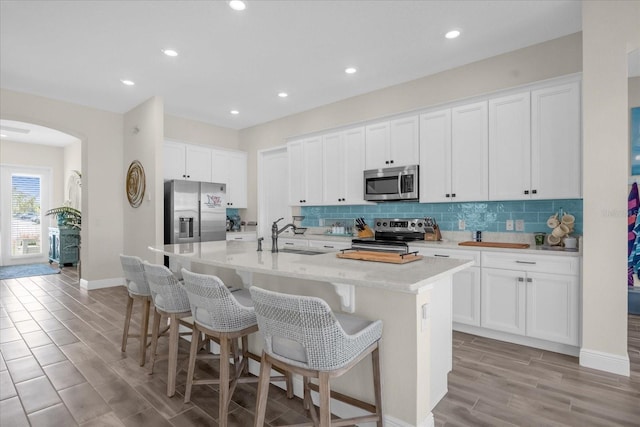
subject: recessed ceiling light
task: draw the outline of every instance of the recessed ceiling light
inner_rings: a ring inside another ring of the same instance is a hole
[[[131,86],[135,85],[135,83],[133,81],[125,79],[121,79],[121,81],[124,85]]]
[[[230,114],[234,115],[238,115],[239,113],[239,111],[237,110],[232,110],[231,109]]]
[[[278,95],[279,97],[284,98],[288,97],[288,93],[284,92],[279,92]]]
[[[174,57],[178,56],[178,52],[172,49],[163,49],[162,52],[167,56]]]
[[[244,1],[238,0],[232,0],[230,1],[229,2],[229,6],[233,9],[237,11],[241,11],[246,9],[246,3],[245,5]]]
[[[451,30],[445,34],[445,37],[448,39],[454,39],[460,36],[461,32],[458,30]]]
[[[345,73],[349,74],[353,74],[357,72],[357,69],[354,67],[349,67],[345,69]]]
[[[8,135],[2,134],[0,134],[0,138],[6,138],[7,136]]]

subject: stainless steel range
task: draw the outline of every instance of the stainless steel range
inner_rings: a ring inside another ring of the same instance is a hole
[[[376,250],[379,251],[404,252],[408,252],[408,242],[419,240],[424,240],[425,234],[428,230],[427,221],[423,218],[375,218],[373,226],[375,234],[375,239],[352,239],[352,249]]]
[[[403,242],[419,240],[424,240],[424,234],[426,231],[427,224],[425,218],[376,218],[374,221],[375,240],[390,241],[401,241]]]

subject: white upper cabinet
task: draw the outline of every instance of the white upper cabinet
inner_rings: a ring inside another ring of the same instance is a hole
[[[479,201],[488,200],[488,142],[487,119],[487,102],[481,102],[420,115],[420,201],[424,203],[462,201]]]
[[[542,199],[581,198],[581,126],[580,89],[579,81],[568,84],[532,91],[531,95],[532,111],[531,156],[532,168],[531,172],[532,192],[536,190],[535,197]]]
[[[366,169],[374,169],[398,166],[405,166],[415,164],[419,161],[419,120],[418,116],[413,116],[402,118],[370,125],[366,127],[366,161],[365,165]]]
[[[230,208],[247,208],[247,152],[213,149],[211,151],[212,175],[211,182],[222,183],[226,184],[226,206]]]
[[[169,141],[165,141],[163,145],[164,167],[163,176],[165,180],[177,179],[182,180],[205,181],[210,183],[212,169],[210,149],[200,146],[177,143]]]
[[[420,115],[420,178],[419,185],[421,202],[443,202],[450,201],[451,191],[451,110],[447,109],[431,113]]]
[[[451,197],[455,202],[470,201],[488,201],[488,132],[487,101],[476,103],[458,107],[452,108],[452,180]]]
[[[581,154],[580,91],[578,82],[571,83],[493,99],[489,100],[489,140],[490,200],[581,198]]]
[[[174,179],[221,183],[226,184],[227,192],[227,207],[242,208],[247,208],[247,152],[231,150],[224,150],[195,145],[186,144],[169,141],[164,141],[164,180]]]
[[[517,94],[489,100],[489,200],[510,200],[528,198],[533,190],[531,186],[531,147],[530,92]]]
[[[290,195],[289,199],[291,205],[318,205],[323,203],[323,142],[320,136],[310,138],[289,142],[287,147],[289,162],[289,185]]]
[[[327,205],[338,204],[362,204],[366,203],[363,199],[363,173],[365,162],[363,154],[365,149],[365,132],[363,126],[344,131],[328,134],[322,136],[323,146],[323,164],[324,168],[323,175],[323,203]]]

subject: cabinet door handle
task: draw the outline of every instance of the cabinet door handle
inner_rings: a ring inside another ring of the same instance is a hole
[[[535,190],[532,190],[532,194],[537,194],[537,190],[533,189]]]
[[[524,280],[524,278],[520,277],[518,277],[518,282],[523,282]]]
[[[447,258],[451,256],[448,255],[436,254],[433,255],[436,257],[443,257]]]
[[[389,163],[388,159],[386,162],[385,160],[385,164],[389,164]]]
[[[450,196],[450,194],[448,193],[444,196],[447,198],[451,197]]]
[[[525,280],[529,283],[531,283],[533,281],[532,278],[528,278]]]
[[[390,160],[390,163],[393,164],[394,162],[394,160]]]
[[[529,190],[524,190],[524,194],[527,195],[529,194]]]
[[[517,260],[516,263],[522,264],[535,265],[536,263],[537,262],[529,261],[523,261]]]
[[[456,196],[456,194],[454,193],[452,193],[451,197],[455,198]]]

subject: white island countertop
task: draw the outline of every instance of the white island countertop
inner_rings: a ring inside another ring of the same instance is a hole
[[[471,260],[426,257],[406,264],[393,264],[337,258],[335,251],[312,255],[280,251],[273,254],[266,243],[263,251],[257,252],[257,242],[229,241],[218,241],[150,247],[152,251],[167,256],[178,264],[187,267],[193,263],[234,270],[241,278],[245,287],[254,285],[273,290],[305,295],[325,295],[327,289],[315,285],[325,283],[334,289],[340,300],[341,310],[368,319],[379,319],[384,323],[382,353],[382,381],[387,389],[383,396],[385,424],[404,427],[433,425],[433,415],[431,411],[447,391],[447,376],[452,368],[452,286],[454,274],[473,265]],[[337,379],[331,387],[340,393],[361,397],[367,401],[373,401],[370,373],[365,364],[360,364],[344,377]],[[360,414],[348,405],[336,407],[336,415],[344,418]],[[293,281],[284,281],[280,278],[293,278]],[[272,276],[277,280],[268,280],[265,276]],[[404,390],[400,394],[393,390]]]
[[[225,241],[207,242],[168,245],[148,248],[154,251],[178,259],[210,265],[257,273],[351,285],[361,287],[380,288],[397,292],[420,293],[442,278],[472,266],[474,262],[466,260],[434,258],[426,257],[422,259],[404,264],[395,264],[345,259],[337,258],[335,251],[314,255],[299,254],[281,251],[273,254],[268,247],[261,252],[256,251],[257,246],[256,242]]]

